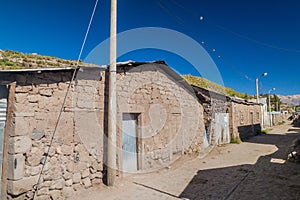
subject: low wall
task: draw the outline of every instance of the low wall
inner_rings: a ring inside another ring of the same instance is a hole
[[[284,114],[278,113],[273,113],[272,115],[272,119],[273,125],[277,125],[284,120],[283,115]]]

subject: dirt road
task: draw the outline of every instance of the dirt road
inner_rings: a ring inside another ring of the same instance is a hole
[[[110,188],[101,186],[78,193],[69,199],[84,199],[93,200],[106,199],[110,200],[141,199],[149,200],[164,199],[249,199],[300,199],[300,164],[291,163],[286,161],[288,151],[290,146],[295,138],[300,136],[300,129],[288,124],[276,127],[267,134],[254,137],[248,141],[241,144],[231,144],[215,148],[209,155],[202,159],[185,156],[173,164],[170,169],[166,168],[156,172],[145,174],[133,175],[118,181],[115,187]]]

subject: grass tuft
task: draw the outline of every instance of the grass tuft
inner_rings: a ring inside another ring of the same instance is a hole
[[[232,138],[230,142],[232,144],[241,144],[242,142],[240,138],[241,137],[234,137],[236,138]]]

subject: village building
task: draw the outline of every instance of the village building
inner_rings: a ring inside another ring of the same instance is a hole
[[[232,115],[231,122],[232,120],[231,129],[231,138],[235,138],[239,137],[242,141],[254,136],[260,134],[262,129],[262,125],[261,127],[263,117],[262,106],[264,105],[237,99],[232,98],[231,103],[231,111]]]
[[[213,91],[209,90],[193,85],[192,86],[200,103],[203,107],[204,111],[204,119],[206,137],[204,140],[207,147],[211,146],[212,147],[219,144],[226,144],[230,143],[230,130],[229,126],[230,120],[229,122],[230,114],[230,97]]]
[[[31,199],[36,191],[37,199],[57,199],[62,196],[67,196],[82,188],[86,188],[102,183],[106,173],[107,123],[107,84],[108,80],[107,67],[82,67],[78,69],[45,69],[9,70],[0,72],[1,98],[1,109],[5,115],[1,115],[1,133],[3,138],[1,146],[3,150],[1,179],[2,199]],[[118,177],[128,173],[153,170],[168,165],[186,152],[199,152],[203,147],[203,133],[204,129],[203,118],[203,108],[190,85],[186,82],[163,62],[140,63],[134,62],[118,63],[117,86],[118,107],[117,112],[117,171]],[[70,83],[75,72],[76,80]]]
[[[272,126],[277,125],[283,121],[287,116],[288,115],[281,112],[276,111],[272,111],[268,110],[267,99],[268,98],[259,98],[259,103],[260,103],[262,107],[261,108],[261,115],[262,117],[261,128],[268,128]],[[248,101],[254,103],[256,102],[256,99],[252,99]]]
[[[37,199],[56,199],[69,196],[75,191],[101,184],[105,181],[107,164],[107,139],[108,79],[107,66],[82,67],[78,68],[36,69],[0,71],[0,116],[1,156],[2,168],[1,177],[2,199],[31,199],[35,193]],[[204,156],[216,145],[229,143],[239,138],[243,140],[260,133],[262,120],[261,105],[232,98],[222,94],[198,87],[190,85],[162,61],[150,62],[130,62],[118,63],[117,70],[117,140],[115,145],[116,149],[117,176],[121,177],[129,173],[146,172],[168,166],[185,153],[193,153]],[[77,77],[71,82],[73,76]]]
[[[263,105],[236,98],[232,98],[223,94],[222,94],[193,85],[194,92],[195,91],[200,103],[203,107],[204,111],[205,137],[208,139],[204,139],[210,147],[221,144],[226,144],[230,143],[230,141],[234,142],[240,139],[245,140],[250,137],[257,135],[261,132],[261,124],[263,116],[262,109]]]

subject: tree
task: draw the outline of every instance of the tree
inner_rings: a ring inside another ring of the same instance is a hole
[[[280,98],[275,94],[273,95],[271,95],[270,98],[271,110],[274,111],[280,111],[280,107],[282,103],[280,100]],[[266,95],[267,97],[267,102],[269,101],[268,97],[269,99],[268,95]],[[269,106],[268,109],[269,111]]]
[[[280,107],[281,103],[280,99],[275,93],[273,96],[273,102],[275,105],[276,111],[280,111]],[[272,101],[272,98],[271,99]]]

